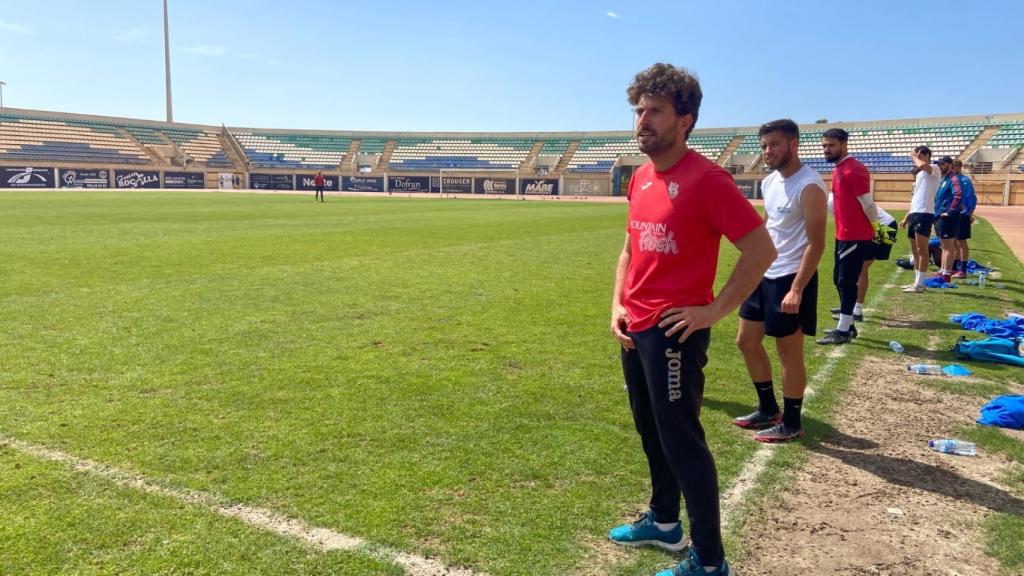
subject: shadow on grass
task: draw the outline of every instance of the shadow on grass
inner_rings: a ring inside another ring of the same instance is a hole
[[[991,301],[999,298],[999,293],[1009,291],[1005,289],[990,288],[980,289],[974,286],[967,286],[966,288],[948,289],[929,289],[929,292],[943,295],[951,302],[955,304],[966,305],[971,301]],[[950,313],[958,313],[961,311],[950,311]],[[935,302],[934,306],[941,306]]]
[[[806,433],[804,444],[810,451],[830,457],[879,477],[889,483],[969,502],[999,512],[1024,517],[1024,501],[1005,490],[965,477],[952,470],[907,458],[894,457],[872,451],[881,446],[873,440],[847,434],[819,419],[804,416],[803,422]],[[704,398],[704,407],[711,410],[721,411],[733,417],[748,413],[752,405]]]
[[[905,329],[917,331],[939,331],[944,330],[961,331],[960,325],[952,322],[932,320],[913,320],[900,318],[875,319],[876,325],[884,329]]]
[[[1024,501],[1008,492],[993,486],[964,477],[952,470],[906,458],[901,458],[875,453],[864,452],[838,444],[834,444],[830,440],[807,446],[812,451],[838,460],[849,466],[858,468],[874,475],[892,484],[929,492],[982,506],[993,511],[1024,517]]]

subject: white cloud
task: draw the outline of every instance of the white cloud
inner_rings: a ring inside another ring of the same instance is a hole
[[[134,26],[123,31],[117,34],[113,37],[114,41],[121,43],[130,43],[141,39],[147,36],[147,28],[140,26]]]
[[[0,29],[1,29],[17,33],[27,34],[31,33],[31,29],[23,25],[16,23],[9,22],[0,20]]]
[[[198,45],[184,49],[187,53],[205,56],[221,56],[227,53],[227,47],[218,45]]]
[[[606,11],[605,14],[609,17],[615,19],[616,19],[620,18],[619,14],[616,13],[612,11]]]

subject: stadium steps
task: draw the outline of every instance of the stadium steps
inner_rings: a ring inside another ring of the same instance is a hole
[[[961,161],[965,161],[976,151],[985,145],[1000,129],[1000,125],[995,125],[993,126],[986,126],[979,134],[964,150],[958,157]]]
[[[144,146],[147,151],[153,151],[163,159],[163,163],[169,166],[175,166],[184,167],[185,162],[184,159],[189,157],[179,145],[179,144],[170,138],[167,134],[160,130],[154,130],[154,134],[162,143],[158,145],[149,144],[148,148]],[[181,159],[178,164],[173,163],[175,158]]]
[[[560,174],[564,173],[572,159],[580,144],[580,140],[574,140],[569,143],[555,168],[554,173],[556,174]]]
[[[353,139],[346,154],[342,159],[340,163],[340,170],[344,172],[355,172],[354,162],[359,152],[362,143],[362,139]]]
[[[528,154],[520,164],[518,168],[520,172],[527,172],[532,171],[533,163],[546,143],[542,139],[534,142]]]
[[[1006,159],[1002,163],[1000,170],[1012,171],[1015,168],[1021,165],[1024,165],[1024,147],[1022,147],[1017,149],[1016,153],[1008,155]],[[1020,170],[1024,173],[1024,168]]]
[[[247,170],[249,165],[249,160],[243,148],[231,132],[226,126],[222,125],[222,128],[218,136],[222,148],[229,159],[234,165],[233,169]]]
[[[383,151],[379,157],[375,171],[381,171],[389,166],[391,161],[392,156],[397,144],[395,140],[389,140],[384,147]]]
[[[716,160],[719,165],[724,167],[740,145],[745,140],[745,135],[735,135]]]
[[[155,148],[151,145],[145,145],[132,134],[124,128],[117,128],[117,133],[134,144],[140,150],[148,156],[155,164],[160,165],[170,164],[170,159],[165,157]],[[156,133],[162,136],[158,131]]]

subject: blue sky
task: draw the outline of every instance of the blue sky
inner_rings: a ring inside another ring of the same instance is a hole
[[[786,115],[802,122],[1024,112],[1024,45],[1020,41],[1024,12],[1022,1],[935,2],[667,1],[630,2],[577,0],[560,2],[398,1],[377,2],[170,0],[174,112],[176,121],[237,126],[351,130],[475,131],[626,130],[632,125],[624,90],[635,73],[659,60],[688,67],[700,76],[705,97],[697,127],[753,125]],[[4,105],[14,107],[155,119],[164,119],[162,8],[161,0],[0,0],[0,80],[5,81]]]

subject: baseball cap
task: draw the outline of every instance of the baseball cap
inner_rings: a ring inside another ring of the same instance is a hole
[[[948,155],[940,158],[937,162],[938,163],[946,163],[951,164],[953,163],[953,159],[949,156]]]

